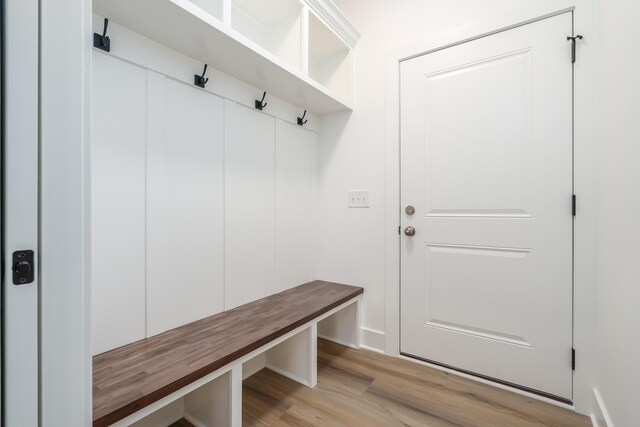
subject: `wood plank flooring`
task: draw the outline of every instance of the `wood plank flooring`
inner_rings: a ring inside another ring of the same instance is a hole
[[[352,426],[417,426],[440,427],[462,426],[485,427],[587,427],[592,425],[588,418],[564,409],[410,362],[363,350],[354,350],[319,339],[318,348],[318,385],[312,390],[266,369],[245,380],[243,390],[243,425],[248,426],[325,426],[329,427]]]
[[[194,425],[185,419],[184,418],[170,425],[169,427],[195,427]]]

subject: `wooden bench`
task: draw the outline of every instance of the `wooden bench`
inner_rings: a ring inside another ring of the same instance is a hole
[[[360,307],[362,288],[321,281],[314,281],[289,290],[171,330],[157,335],[93,357],[93,426],[126,425],[162,425],[183,416],[197,425],[212,426],[223,425],[242,426],[242,380],[263,367],[267,367],[292,379],[311,387],[316,385],[316,349],[318,336],[357,348],[360,346]]]

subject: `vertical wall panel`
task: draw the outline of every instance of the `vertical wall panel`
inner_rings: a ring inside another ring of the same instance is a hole
[[[144,338],[145,332],[145,196],[146,71],[130,64],[96,52],[93,59],[92,136],[91,157],[92,179],[91,185],[92,235],[92,352],[96,354]]]
[[[276,290],[279,292],[312,280],[312,216],[312,154],[316,141],[315,134],[301,127],[276,119]]]
[[[229,101],[225,101],[225,283],[225,310],[275,293],[275,119],[269,116]]]
[[[202,90],[98,52],[94,57],[94,73],[92,170],[93,330],[94,353],[103,352],[298,285],[313,279],[312,228],[313,159],[317,144],[315,133],[218,97]]]
[[[149,71],[148,173],[147,190],[147,335],[151,336],[219,312],[223,310],[224,282],[223,173],[224,150],[223,136],[223,100],[197,88],[180,83]]]

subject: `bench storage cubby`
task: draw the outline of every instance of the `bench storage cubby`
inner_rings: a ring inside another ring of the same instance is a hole
[[[242,426],[242,380],[262,368],[266,367],[306,386],[314,387],[317,380],[317,340],[320,329],[322,337],[356,348],[360,348],[361,308],[362,288],[322,281],[314,281],[171,330],[159,335],[95,356],[93,370],[93,426],[135,426],[140,427],[168,425],[183,417],[196,426]]]

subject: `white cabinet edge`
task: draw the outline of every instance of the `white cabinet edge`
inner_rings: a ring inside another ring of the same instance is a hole
[[[349,48],[354,48],[360,38],[360,34],[334,3],[330,0],[303,0],[315,14],[319,16],[330,29],[331,29],[346,43]]]

